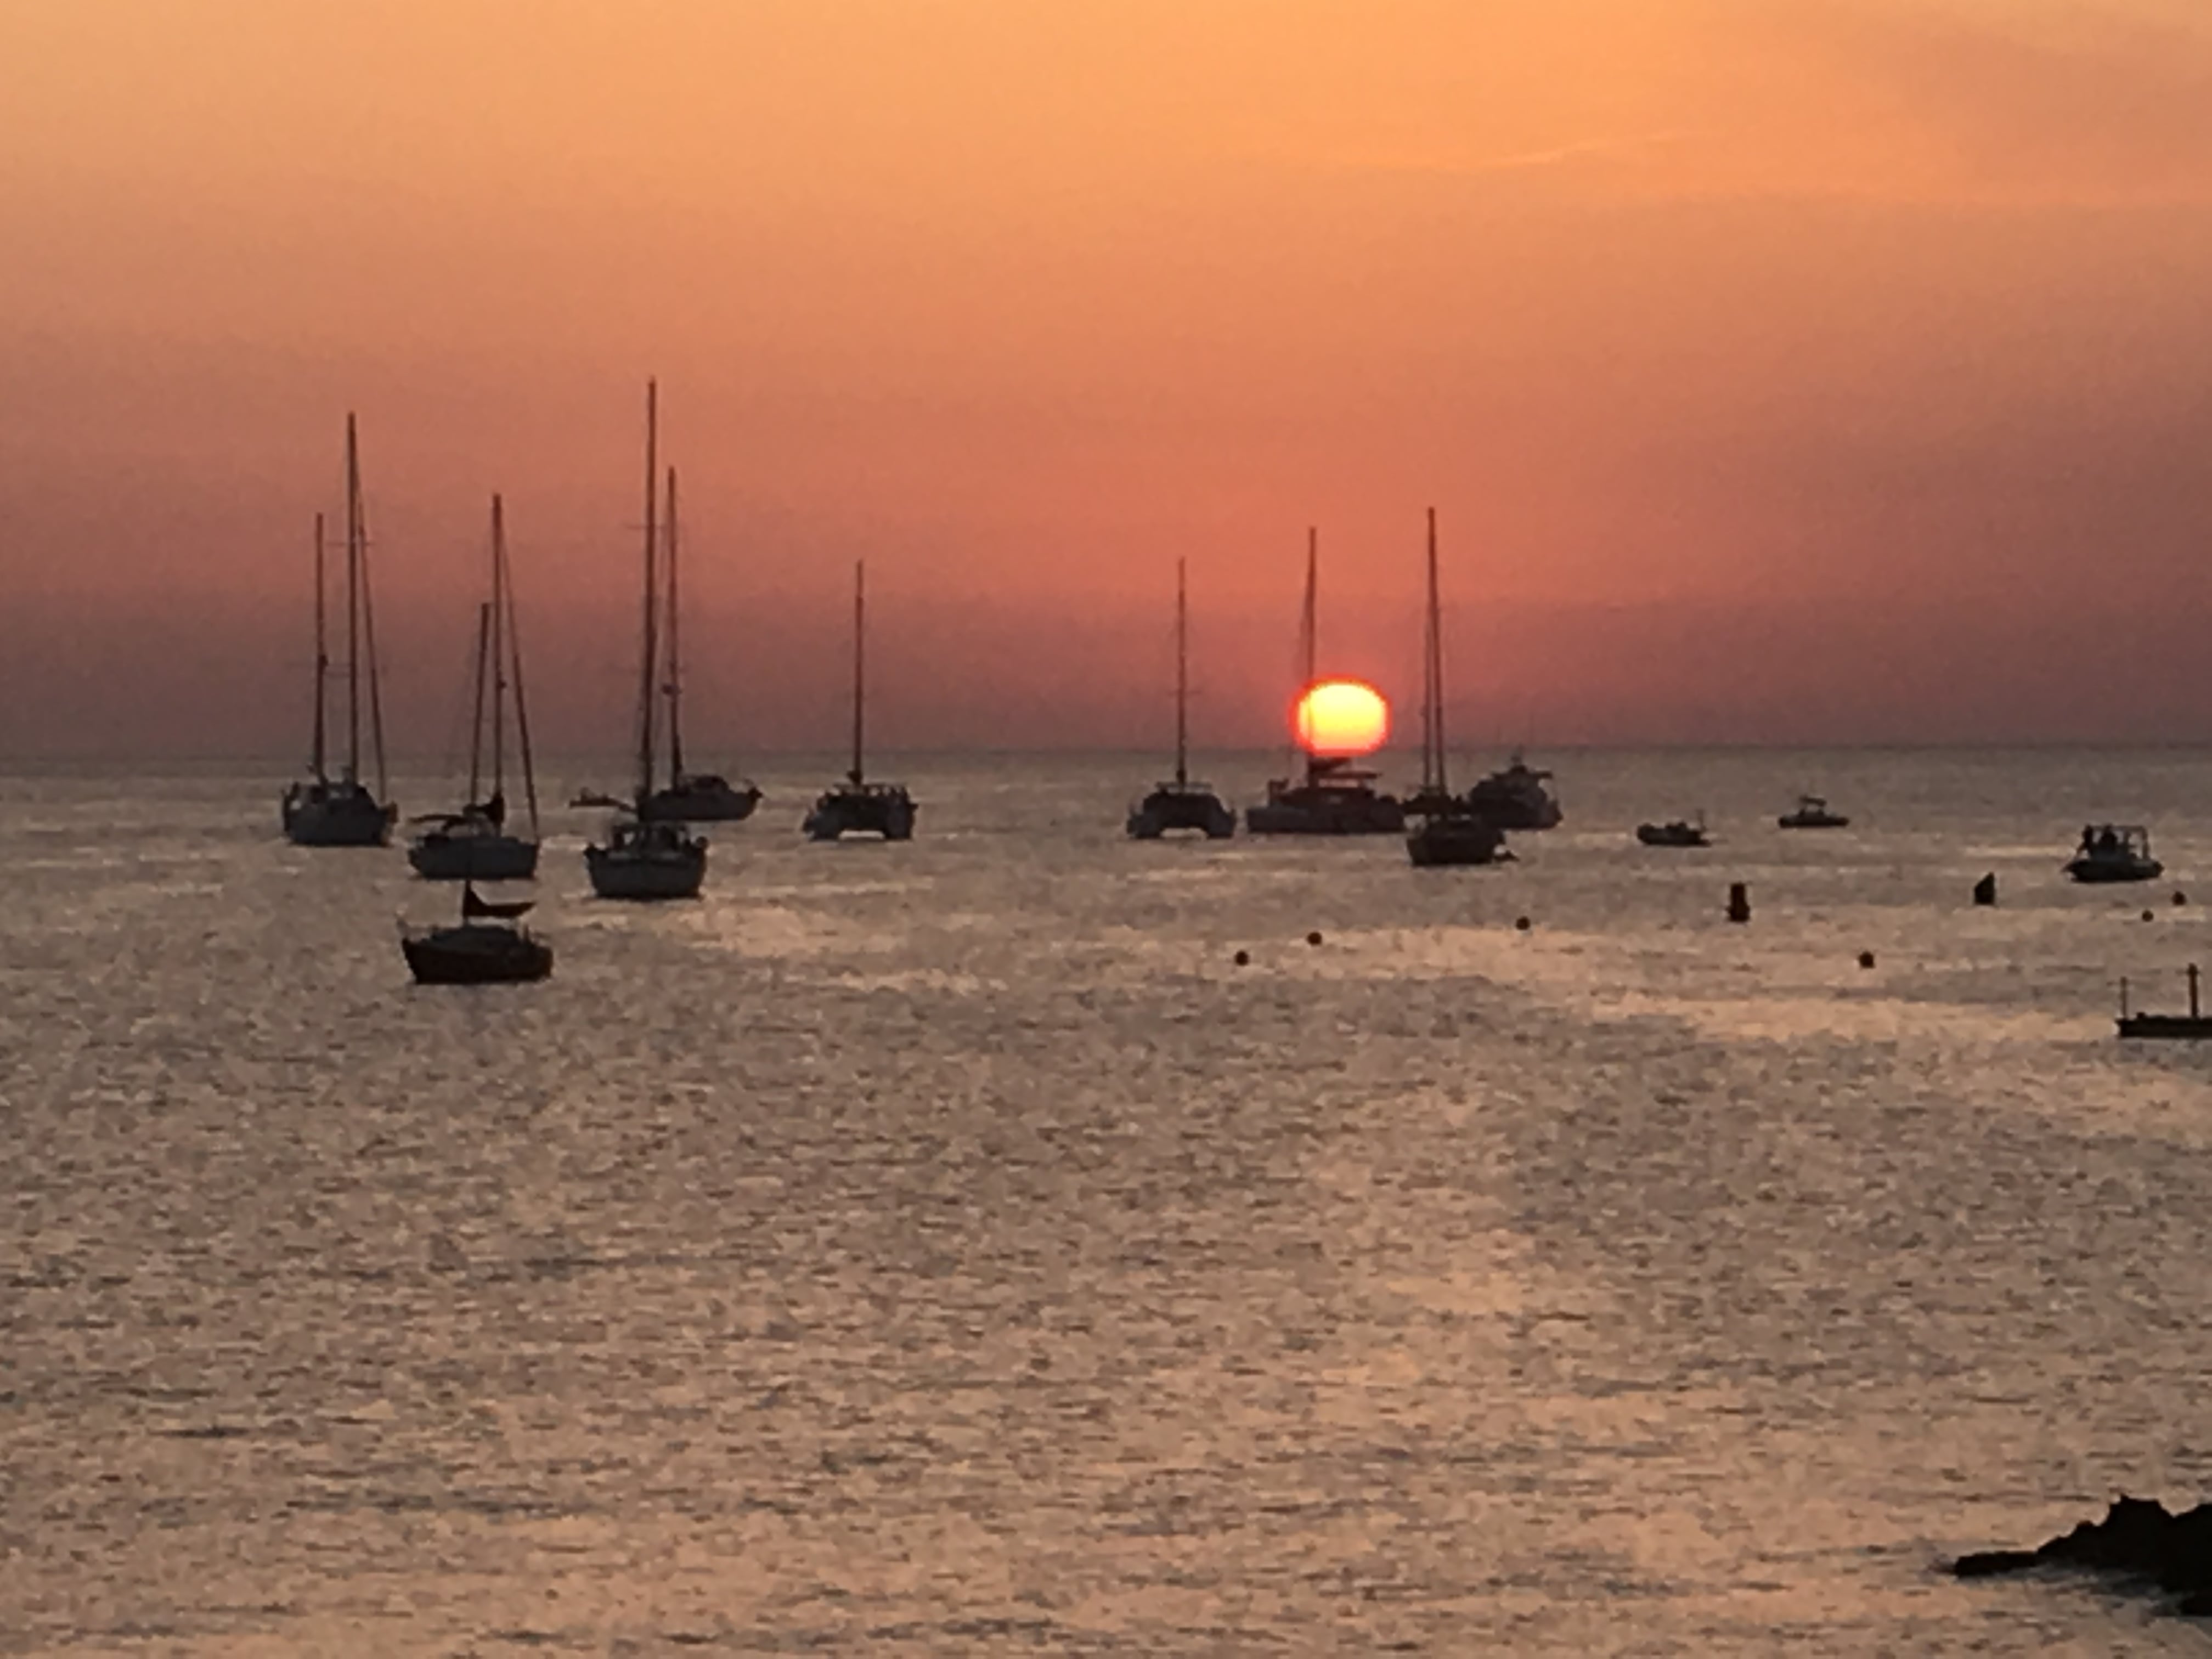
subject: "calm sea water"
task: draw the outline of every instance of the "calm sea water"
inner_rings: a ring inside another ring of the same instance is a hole
[[[277,841],[276,776],[54,772],[0,778],[0,1650],[204,1654],[747,1651],[1569,1654],[2204,1653],[2199,1629],[2079,1581],[1951,1582],[1947,1555],[2060,1530],[2122,1490],[2185,1502],[2211,1495],[2212,1048],[2122,1049],[2109,1023],[2121,974],[2174,1007],[2185,962],[2211,957],[2212,757],[2185,753],[1556,756],[1571,818],[1501,871],[1413,872],[1396,841],[1131,846],[1118,823],[1152,760],[914,762],[924,836],[908,847],[802,845],[794,825],[830,763],[771,768],[763,815],[720,833],[702,902],[626,909],[585,896],[582,814],[555,813],[540,922],[560,953],[550,983],[456,993],[408,984],[392,918],[444,916],[452,894],[410,882],[400,854],[301,853]],[[2076,890],[2057,870],[2087,817],[2149,822],[2170,875],[2148,890]],[[1698,854],[1637,848],[1632,823],[1704,807],[1723,844]],[[1853,828],[1785,836],[1771,822],[1801,787],[1828,792]],[[1215,775],[1249,799],[1267,764],[1246,757]],[[1751,883],[1752,926],[1722,920],[1728,881]],[[441,805],[443,787],[405,779],[406,809]],[[1999,908],[1966,903],[1984,870],[1999,875]]]

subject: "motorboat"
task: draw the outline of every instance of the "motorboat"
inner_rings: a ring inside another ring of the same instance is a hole
[[[1818,829],[1846,827],[1850,822],[1849,817],[1831,811],[1825,797],[1810,794],[1801,794],[1796,809],[1778,817],[1778,825],[1783,829]]]
[[[1236,811],[1223,803],[1210,785],[1189,777],[1188,761],[1188,648],[1187,561],[1177,560],[1176,653],[1177,660],[1176,757],[1173,778],[1158,784],[1127,815],[1124,826],[1130,838],[1156,840],[1170,832],[1197,832],[1212,840],[1231,837],[1236,827]]]
[[[815,841],[837,841],[848,835],[873,835],[887,842],[905,842],[913,836],[918,809],[903,784],[870,781],[865,771],[866,653],[865,562],[855,562],[852,714],[852,762],[844,780],[820,794],[802,823],[803,832]]]
[[[465,804],[456,811],[427,816],[409,848],[410,864],[422,878],[434,880],[520,880],[534,878],[538,858],[540,830],[520,647],[509,582],[501,498],[495,494],[491,504],[491,599],[479,606],[474,659],[474,692],[468,787]],[[511,690],[530,832],[526,837],[507,829],[505,783],[507,707]]]
[[[1444,715],[1443,633],[1435,509],[1427,512],[1427,606],[1425,650],[1422,772],[1419,788],[1407,805],[1414,822],[1407,833],[1407,856],[1415,867],[1478,866],[1510,860],[1503,827],[1466,799],[1454,796],[1449,786]]]
[[[2097,884],[2137,882],[2157,878],[2163,872],[2163,865],[2152,855],[2148,830],[2142,826],[2106,823],[2085,825],[2075,854],[2064,867],[2064,872],[2077,882]]]
[[[1683,848],[1705,848],[1712,844],[1701,813],[1695,821],[1678,819],[1662,823],[1644,823],[1637,826],[1636,837],[1641,844],[1650,847]]]
[[[1480,779],[1468,793],[1468,805],[1479,814],[1507,830],[1537,831],[1556,827],[1563,822],[1564,811],[1551,786],[1553,773],[1528,766],[1522,753],[1514,752],[1507,766]]]
[[[402,934],[402,950],[415,980],[422,984],[475,984],[528,982],[546,979],[553,967],[553,949],[514,923],[532,908],[531,902],[495,902],[481,898],[471,885],[464,884],[459,925]]]
[[[288,842],[306,848],[365,848],[387,845],[398,811],[388,797],[372,611],[369,602],[367,537],[356,418],[348,414],[345,439],[347,641],[345,689],[346,751],[343,766],[334,777],[328,761],[327,696],[331,665],[326,626],[324,518],[314,517],[314,667],[312,748],[308,777],[289,784],[281,800],[281,824]],[[363,781],[362,761],[364,712],[378,780],[374,792]]]

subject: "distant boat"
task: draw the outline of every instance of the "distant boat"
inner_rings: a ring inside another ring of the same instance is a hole
[[[868,781],[865,770],[866,647],[865,563],[856,562],[854,621],[854,654],[852,764],[844,781],[822,793],[803,822],[804,832],[816,841],[836,841],[848,834],[876,835],[886,841],[907,841],[912,836],[917,809],[903,784]]]
[[[544,980],[554,965],[552,948],[514,923],[532,907],[531,902],[495,902],[481,899],[471,884],[464,884],[461,902],[461,920],[459,925],[402,935],[402,949],[416,981],[426,984],[477,984],[523,982]]]
[[[681,726],[682,678],[679,638],[678,501],[676,473],[671,468],[667,482],[665,538],[667,571],[665,625],[667,646],[666,706],[672,781],[646,799],[641,815],[647,819],[681,822],[736,822],[750,817],[761,800],[761,790],[749,780],[732,781],[715,773],[692,773],[686,769]]]
[[[509,581],[501,497],[492,496],[490,599],[478,608],[468,794],[459,810],[434,816],[408,849],[410,865],[422,877],[434,880],[506,880],[534,878],[539,854],[540,830],[519,641]],[[530,835],[525,837],[508,833],[504,787],[506,714],[510,675]],[[487,745],[489,751],[489,793],[483,789]]]
[[[1188,768],[1188,635],[1186,561],[1178,560],[1176,623],[1176,724],[1175,772],[1171,781],[1158,784],[1127,817],[1126,831],[1133,839],[1156,839],[1170,831],[1199,831],[1209,838],[1225,838],[1233,835],[1237,814],[1222,802],[1209,784],[1191,781]]]
[[[1480,780],[1468,792],[1468,803],[1480,814],[1507,830],[1539,831],[1556,827],[1563,822],[1563,809],[1550,787],[1553,773],[1528,767],[1520,751],[1515,751],[1508,766]]]
[[[346,427],[346,581],[347,585],[346,761],[338,777],[331,776],[327,766],[326,698],[330,659],[326,638],[323,519],[318,514],[314,526],[315,653],[312,756],[309,777],[289,785],[282,800],[283,830],[292,843],[305,847],[374,847],[386,845],[397,815],[397,806],[387,800],[382,725],[367,558],[367,539],[355,416],[349,413]],[[367,668],[368,708],[378,787],[373,793],[361,776],[362,666]]]
[[[630,806],[617,811],[603,839],[585,849],[586,869],[595,893],[611,900],[653,901],[696,897],[706,872],[708,844],[679,823],[646,817],[645,806],[655,791],[657,757],[656,711],[659,702],[661,653],[657,575],[661,550],[658,518],[657,385],[647,382],[642,621],[637,726],[636,772]]]
[[[1694,821],[1679,819],[1662,823],[1644,823],[1638,825],[1635,833],[1638,842],[1646,846],[1682,848],[1705,848],[1711,844],[1704,817],[1701,812]]]
[[[1394,834],[1404,830],[1407,813],[1399,800],[1373,787],[1377,774],[1357,766],[1350,757],[1307,756],[1302,777],[1270,780],[1264,801],[1245,810],[1247,831],[1255,835],[1320,835]],[[1301,617],[1302,695],[1316,683],[1317,671],[1317,532],[1310,528],[1305,588]]]
[[[1811,794],[1801,794],[1796,809],[1777,818],[1778,827],[1784,829],[1844,828],[1850,821],[1848,817],[1831,811],[1825,797]]]
[[[1448,777],[1444,709],[1442,624],[1435,509],[1428,509],[1426,627],[1425,632],[1425,682],[1421,786],[1408,808],[1419,815],[1406,837],[1410,861],[1419,867],[1486,866],[1510,858],[1500,827],[1467,800],[1452,795]]]
[[[2078,882],[2094,884],[2138,882],[2158,878],[2164,867],[2152,854],[2148,829],[2141,826],[2106,823],[2084,825],[2077,852],[2064,867],[2065,873]]]

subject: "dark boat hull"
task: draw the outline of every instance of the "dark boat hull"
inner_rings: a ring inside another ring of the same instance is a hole
[[[741,822],[752,817],[762,798],[761,791],[749,781],[732,786],[721,779],[690,779],[682,785],[657,791],[646,799],[643,815],[650,822]]]
[[[312,848],[365,848],[387,845],[397,815],[397,805],[377,802],[370,792],[359,784],[293,784],[282,799],[282,822],[287,839],[295,845]]]
[[[471,880],[492,881],[534,879],[538,859],[539,843],[507,836],[446,836],[434,832],[417,839],[408,849],[409,864],[423,879],[440,881]]]
[[[2212,1017],[2182,1015],[2140,1014],[2121,1018],[2118,1022],[2118,1035],[2123,1038],[2189,1039],[2212,1039]]]
[[[1636,837],[1642,845],[1663,848],[1690,848],[1708,847],[1711,843],[1706,833],[1693,826],[1680,824],[1656,825],[1646,823],[1638,826]]]
[[[1838,829],[1848,826],[1850,820],[1847,816],[1829,814],[1814,817],[1798,814],[1788,814],[1778,819],[1778,827],[1784,830]]]
[[[403,951],[417,983],[450,985],[533,982],[550,976],[554,957],[550,946],[509,929],[470,926],[402,939]]]
[[[2077,858],[2065,866],[2065,873],[2076,882],[2092,884],[2135,883],[2155,879],[2162,874],[2164,866],[2156,860],[2148,860],[2125,864]]]
[[[1174,832],[1198,832],[1212,840],[1233,836],[1237,821],[1236,813],[1204,786],[1167,786],[1154,790],[1128,816],[1125,829],[1133,839],[1156,839]]]
[[[1435,815],[1426,817],[1407,835],[1409,860],[1417,867],[1477,866],[1493,865],[1510,859],[1500,829],[1486,819],[1473,817]]]
[[[819,798],[802,823],[805,833],[816,841],[837,841],[848,835],[871,835],[889,842],[911,839],[918,810],[902,787],[867,785],[835,788]]]

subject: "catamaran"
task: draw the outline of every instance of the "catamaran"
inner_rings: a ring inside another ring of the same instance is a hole
[[[540,830],[519,640],[508,574],[501,497],[495,494],[491,500],[490,599],[478,607],[468,793],[464,805],[455,811],[429,816],[408,850],[410,866],[425,878],[437,880],[499,880],[533,878],[538,866]],[[505,790],[505,740],[510,674],[529,830],[526,837],[507,832]],[[489,793],[485,793],[487,735],[489,739]]]
[[[657,748],[656,710],[659,702],[661,650],[657,576],[659,561],[657,383],[647,381],[642,623],[637,725],[637,769],[630,806],[616,812],[602,841],[586,847],[585,859],[594,892],[604,898],[644,901],[695,897],[699,893],[706,871],[708,842],[691,834],[680,821],[649,817],[645,808],[655,792]]]
[[[848,834],[873,834],[887,841],[904,841],[911,838],[918,809],[903,784],[868,781],[865,772],[866,644],[865,561],[856,562],[854,620],[854,654],[852,763],[845,779],[820,795],[802,823],[805,833],[817,841],[836,841]]]
[[[1452,795],[1448,775],[1444,710],[1440,592],[1435,509],[1428,510],[1426,627],[1425,632],[1425,672],[1421,787],[1407,806],[1419,819],[1407,836],[1409,859],[1415,866],[1483,866],[1510,857],[1500,827],[1463,799]]]
[[[1246,809],[1245,824],[1251,834],[1342,835],[1401,832],[1405,827],[1405,811],[1400,801],[1373,788],[1376,774],[1357,766],[1349,757],[1308,755],[1302,779],[1283,778],[1269,781],[1264,802]],[[1310,528],[1301,632],[1304,678],[1299,690],[1302,696],[1316,684],[1317,659],[1317,532]]]
[[[324,520],[319,514],[314,523],[315,648],[313,747],[309,776],[289,786],[281,802],[283,830],[292,843],[305,847],[369,847],[386,845],[398,811],[395,805],[382,798],[387,788],[356,418],[349,412],[346,425],[346,581],[347,585],[346,759],[339,776],[331,777],[327,764],[326,708],[330,660],[326,635]],[[376,788],[374,793],[361,779],[362,666],[367,668],[368,714],[375,765]]]
[[[1176,720],[1175,773],[1171,781],[1160,783],[1128,812],[1126,831],[1132,838],[1157,839],[1170,831],[1200,831],[1209,838],[1227,838],[1234,834],[1237,814],[1222,802],[1209,784],[1189,779],[1188,763],[1188,620],[1186,561],[1178,560],[1176,623]]]

